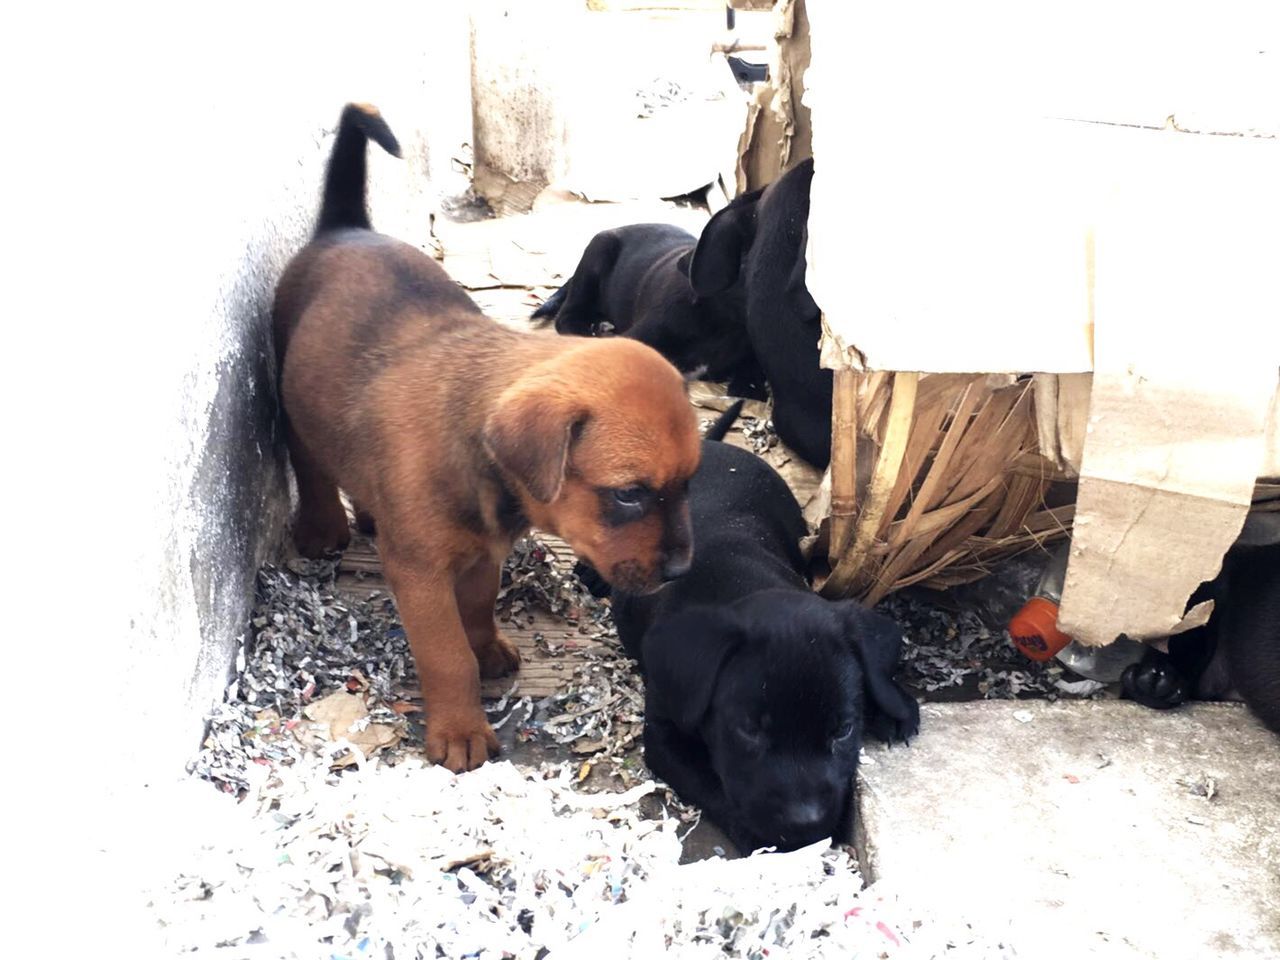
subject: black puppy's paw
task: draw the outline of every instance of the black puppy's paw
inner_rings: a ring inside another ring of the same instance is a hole
[[[592,596],[598,599],[611,596],[612,588],[592,566],[584,561],[580,560],[575,563],[573,571]]]
[[[1170,656],[1157,650],[1149,649],[1140,661],[1127,667],[1121,677],[1122,689],[1128,698],[1152,709],[1170,709],[1183,703],[1189,696],[1189,681]]]
[[[880,709],[872,708],[867,711],[864,723],[865,732],[890,746],[897,742],[907,744],[918,733],[920,721],[919,707],[914,698],[910,698],[904,717],[895,717]]]

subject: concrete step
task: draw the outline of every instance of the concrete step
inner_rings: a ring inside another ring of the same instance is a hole
[[[1220,957],[1280,957],[1280,741],[1238,704],[1198,704],[1163,713],[1120,701],[1055,703],[1023,701],[923,705],[921,733],[909,748],[870,746],[860,774],[856,838],[867,878],[1004,937],[1019,957],[1213,958]]]

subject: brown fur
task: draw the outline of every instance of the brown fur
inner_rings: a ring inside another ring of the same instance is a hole
[[[322,233],[291,262],[277,288],[274,321],[288,439],[301,502],[294,535],[299,552],[312,557],[346,547],[350,533],[337,488],[352,496],[362,528],[377,529],[379,551],[405,627],[426,702],[428,755],[456,772],[478,766],[497,749],[481,705],[478,680],[516,669],[519,654],[494,624],[493,611],[503,558],[530,524],[562,537],[602,575],[633,593],[655,589],[662,581],[664,563],[678,568],[691,549],[686,488],[701,455],[698,434],[681,375],[652,349],[627,339],[581,339],[512,331],[488,319],[436,263],[408,244],[362,229],[344,229]],[[610,491],[640,482],[655,493],[644,517],[623,524],[608,515]]]

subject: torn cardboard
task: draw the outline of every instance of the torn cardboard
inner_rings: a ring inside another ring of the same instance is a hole
[[[1079,478],[1089,414],[1093,375],[1089,373],[1076,374],[1035,374],[1035,403],[1041,455],[1062,474],[1064,479]],[[1280,385],[1278,385],[1272,404],[1264,437],[1263,459],[1258,479],[1280,479]],[[1254,502],[1268,498],[1255,489]]]
[[[1063,476],[1070,479],[1078,477],[1082,461],[1093,375],[1086,373],[1071,374],[1034,374],[1035,404],[1040,452]]]
[[[739,143],[737,171],[737,192],[741,194],[764,187],[790,168],[812,155],[812,127],[809,108],[804,104],[805,76],[810,60],[810,29],[804,0],[781,0],[774,9],[776,46],[771,53],[769,65],[769,81],[758,88],[749,106],[744,131]]]
[[[317,726],[317,730],[295,729],[295,735],[301,738],[318,733],[334,743],[348,745],[359,749],[363,757],[367,758],[383,748],[398,743],[404,732],[398,727],[387,724],[371,722],[369,711],[364,697],[344,691],[337,691],[304,708],[303,715]],[[335,768],[357,763],[359,759],[351,753],[337,755],[332,762]]]
[[[1222,557],[1241,532],[1265,458],[1267,426],[1280,375],[1280,293],[1274,282],[1274,264],[1280,261],[1280,235],[1275,218],[1280,211],[1278,192],[1249,181],[1247,164],[1226,177],[1223,162],[1260,151],[1221,151],[1212,138],[1155,132],[1135,151],[1151,161],[1146,174],[1106,197],[1096,230],[1095,363],[1072,546],[1060,618],[1061,629],[1086,644],[1106,644],[1122,632],[1136,639],[1158,639],[1204,623],[1212,609],[1207,604],[1184,613],[1185,601],[1200,584],[1218,575]],[[1189,183],[1177,203],[1168,200]],[[1245,148],[1271,144],[1244,140]]]
[[[996,4],[934,9],[925,25],[898,8],[806,0],[812,50],[804,97],[812,113],[815,166],[809,223],[807,284],[823,313],[822,364],[832,369],[1059,374],[1037,381],[1037,430],[1045,457],[1063,474],[1080,476],[1073,549],[1062,608],[1062,627],[1088,644],[1165,635],[1204,619],[1210,610],[1185,611],[1190,592],[1218,572],[1223,554],[1240,533],[1258,478],[1280,470],[1275,407],[1280,356],[1280,290],[1273,281],[1280,254],[1280,119],[1269,91],[1280,87],[1277,23],[1252,23],[1243,6],[1232,4],[1214,24],[1173,11],[1159,18],[1088,0],[1066,22],[1052,12],[1054,43],[1008,46],[999,27],[1005,10]]]
[[[825,314],[824,364],[834,368],[970,373],[983,370],[1077,372],[1093,369],[1088,314],[1089,229],[1097,220],[1103,192],[1115,183],[1141,183],[1148,172],[1161,177],[1169,203],[1204,195],[1192,169],[1181,179],[1170,175],[1160,150],[1146,153],[1147,166],[1134,163],[1133,138],[1168,136],[1210,141],[1222,160],[1209,173],[1220,179],[1246,178],[1258,195],[1237,212],[1243,226],[1259,203],[1270,206],[1280,147],[1280,118],[1271,91],[1280,88],[1279,30],[1274,22],[1242,28],[1240,5],[1231,5],[1221,24],[1175,10],[1151,15],[1091,0],[1073,6],[1069,18],[1053,7],[1027,9],[1019,35],[1046,39],[1007,43],[1007,7],[992,3],[934,7],[923,21],[897,6],[806,0],[812,52],[803,94],[811,112],[815,166],[810,217],[807,285]],[[1237,229],[1228,242],[1250,243]]]

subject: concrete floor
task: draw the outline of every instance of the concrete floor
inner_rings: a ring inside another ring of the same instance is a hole
[[[1162,713],[1123,702],[988,702],[924,705],[920,735],[908,749],[871,748],[860,777],[857,836],[863,869],[869,878],[962,916],[987,930],[1004,930],[1018,956],[1151,958],[1280,957],[1280,741],[1239,705],[1201,703]]]

